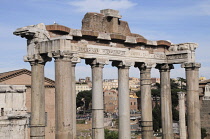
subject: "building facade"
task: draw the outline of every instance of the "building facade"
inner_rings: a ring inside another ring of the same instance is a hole
[[[88,84],[84,83],[76,83],[76,96],[79,92],[86,91],[87,91],[91,90],[90,86]]]
[[[3,73],[0,73],[0,83],[3,85],[7,85],[24,86],[26,87],[25,100],[25,109],[30,116],[31,112],[31,73],[32,72],[26,69],[21,69],[19,70],[11,71]],[[55,90],[54,81],[48,78],[44,78],[45,94],[45,104],[46,102],[45,109],[45,115],[46,121],[44,127],[45,125],[45,138],[48,139],[54,139],[55,137],[55,111],[54,106],[55,108]],[[30,137],[30,131],[29,133],[31,126],[31,122],[30,120],[27,126],[28,133],[27,135],[29,139]],[[23,99],[22,96],[20,99],[16,99],[17,101]]]
[[[199,89],[200,99],[201,115],[201,127],[206,129],[209,136],[210,136],[210,121],[209,123],[210,115],[210,80],[203,80],[199,82]]]

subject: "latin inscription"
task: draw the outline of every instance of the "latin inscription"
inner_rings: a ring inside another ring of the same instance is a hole
[[[188,54],[178,54],[174,55],[168,55],[167,58],[169,60],[180,59],[184,59],[188,58]]]
[[[99,49],[97,48],[91,48],[81,47],[77,47],[79,52],[86,53],[92,53],[96,54],[99,53]]]
[[[110,55],[119,55],[124,56],[126,52],[127,51],[115,50],[107,49],[103,49],[101,50],[103,54]]]
[[[159,53],[151,54],[150,55],[148,51],[131,50],[126,49],[122,48],[115,48],[111,47],[109,48],[101,46],[87,45],[86,47],[84,46],[74,46],[73,45],[72,50],[76,51],[80,53],[95,54],[104,55],[108,55],[119,56],[128,57],[141,58],[160,59],[164,60],[166,58],[165,54]],[[171,56],[174,57],[174,55]],[[171,58],[170,56],[169,58]]]

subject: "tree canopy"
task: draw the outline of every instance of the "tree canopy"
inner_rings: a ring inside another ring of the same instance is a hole
[[[89,91],[84,91],[80,92],[77,94],[76,103],[77,107],[80,107],[84,105],[85,102],[85,110],[91,109],[89,107],[92,100],[92,90]]]
[[[179,121],[179,111],[177,110],[178,102],[178,97],[177,92],[185,91],[185,86],[183,84],[186,80],[182,78],[183,79],[179,79],[182,80],[182,83],[180,84],[176,82],[177,81],[171,79],[170,81],[171,87],[171,92],[172,106],[172,110],[173,120],[175,121]],[[157,102],[156,103],[156,104],[154,108],[153,109],[153,127],[154,131],[158,132],[161,127],[161,111],[160,104],[159,106]],[[157,89],[152,89],[151,92],[153,97],[159,97],[161,96],[161,92],[160,85],[161,84],[157,83],[155,85]],[[157,101],[156,98],[155,100]]]

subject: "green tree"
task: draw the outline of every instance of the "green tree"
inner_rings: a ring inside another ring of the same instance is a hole
[[[180,86],[179,83],[178,84],[175,80],[171,79],[170,78],[171,89],[179,89]]]
[[[140,99],[141,96],[141,91],[137,91],[136,94]]]
[[[105,139],[118,139],[118,132],[116,131],[111,131],[107,129],[105,129],[104,133],[105,131]]]
[[[207,135],[207,133],[205,132],[207,132],[205,128],[201,128],[201,139],[204,139]]]
[[[153,116],[153,129],[155,132],[159,132],[161,127],[162,127],[161,120],[161,110],[160,105],[159,105],[156,103],[155,107],[154,107],[152,112]]]
[[[151,93],[153,97],[160,97],[160,89],[151,89]]]
[[[89,106],[92,100],[92,90],[88,91],[84,91],[80,92],[77,94],[76,103],[77,107],[83,106],[85,102],[85,110],[88,110],[89,108]]]
[[[178,81],[180,81],[180,89],[184,89],[185,91],[186,87],[186,86],[182,84],[185,83],[186,83],[186,79],[182,78],[183,77],[178,77]]]

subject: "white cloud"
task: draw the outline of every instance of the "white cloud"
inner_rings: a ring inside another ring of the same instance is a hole
[[[81,12],[88,12],[86,11],[96,12],[100,11],[102,9],[108,9],[106,8],[118,10],[123,9],[127,9],[132,7],[136,5],[136,3],[134,3],[129,0],[76,0],[78,1],[69,2],[70,5],[77,7],[76,11]]]

